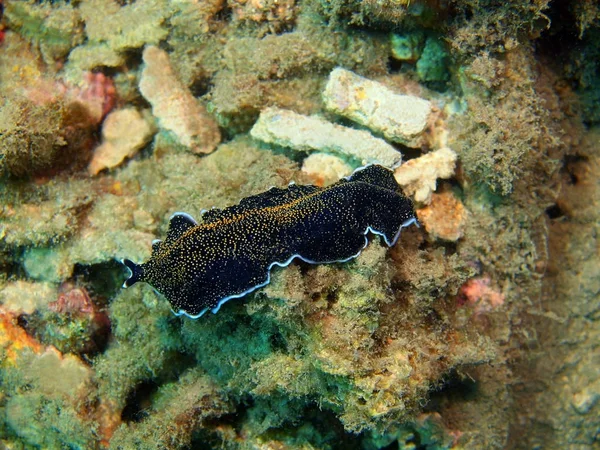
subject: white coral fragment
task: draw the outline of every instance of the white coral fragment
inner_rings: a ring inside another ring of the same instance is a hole
[[[397,182],[403,187],[406,194],[410,196],[414,196],[414,201],[428,204],[431,200],[431,194],[436,188],[436,182],[438,178],[445,179],[450,178],[454,173],[457,157],[456,153],[451,149],[446,147],[426,154],[417,158],[408,161],[396,169],[394,174]]]
[[[350,175],[353,171],[352,167],[340,158],[336,156],[324,153],[313,153],[304,159],[301,170],[315,185],[322,186],[333,184],[342,178]]]
[[[331,73],[323,94],[323,98],[326,108],[334,112],[383,135],[386,139],[412,147],[420,147],[420,136],[426,128],[432,111],[430,102],[422,98],[410,95],[403,95],[397,94],[380,83],[362,77],[346,69],[336,68]]]
[[[275,108],[266,108],[261,113],[250,133],[254,138],[264,142],[290,148],[299,151],[319,151],[327,153],[332,153],[359,161],[361,164],[376,163],[389,167],[396,167],[401,161],[402,155],[393,147],[381,139],[375,137],[366,131],[354,129],[334,124],[316,116],[305,116],[292,111]]]
[[[141,93],[152,106],[152,113],[157,118],[160,127],[173,133],[180,144],[188,148],[194,153],[211,153],[222,139],[217,124],[214,120],[192,94],[177,78],[173,70],[167,53],[155,46],[147,46],[143,53],[144,66],[139,85]]]
[[[95,175],[105,168],[112,168],[117,166],[126,158],[130,158],[149,142],[155,131],[154,126],[145,119],[139,111],[134,108],[127,108],[114,111],[107,116],[103,124],[102,131],[102,144],[96,148],[92,159],[88,166],[88,171],[91,175]]]

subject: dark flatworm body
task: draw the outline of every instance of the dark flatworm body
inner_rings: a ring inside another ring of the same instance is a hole
[[[403,195],[390,170],[378,165],[372,165],[356,171],[349,177],[325,188],[290,184],[287,189],[273,188],[263,193],[243,199],[239,204],[223,209],[213,209],[202,213],[202,223],[197,224],[192,217],[182,212],[172,215],[166,240],[153,242],[151,259],[139,265],[127,260],[122,261],[132,273],[123,286],[127,287],[139,281],[146,281],[169,300],[176,314],[197,318],[209,310],[216,314],[222,304],[233,298],[241,297],[269,283],[271,268],[276,265],[284,267],[296,258],[312,264],[344,262],[358,256],[368,243],[367,236],[369,232],[382,236],[388,247],[395,244],[402,228],[416,222],[412,202]]]

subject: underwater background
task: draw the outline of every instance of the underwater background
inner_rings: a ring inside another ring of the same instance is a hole
[[[540,449],[600,449],[600,7],[595,0],[56,0],[0,0],[0,448],[5,449]],[[419,225],[405,226],[392,248],[377,235],[355,260],[318,266],[298,260],[273,269],[269,284],[196,319],[174,315],[169,302],[144,282],[122,289],[129,273],[120,260],[148,261],[154,239],[165,239],[172,214],[184,211],[201,222],[201,211],[229,206],[274,187],[287,188],[289,184],[327,186],[373,162],[394,169],[394,179],[413,202]]]

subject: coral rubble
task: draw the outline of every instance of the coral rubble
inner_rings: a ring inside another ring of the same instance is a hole
[[[402,155],[389,144],[365,131],[334,124],[316,116],[303,116],[292,111],[276,108],[267,108],[261,112],[259,118],[249,133],[255,138],[268,143],[291,148],[297,151],[311,151],[330,152],[357,162],[361,165],[376,163],[391,167],[397,166],[401,162]]]
[[[144,49],[143,57],[145,65],[141,75],[139,88],[142,94],[152,105],[152,113],[157,119],[160,127],[174,134],[178,142],[195,153],[210,153],[215,149],[221,138],[220,132],[216,123],[208,114],[205,109],[181,83],[174,73],[167,53],[155,46],[149,46]]]
[[[337,68],[331,72],[323,94],[323,98],[326,108],[336,113],[346,117],[384,136],[389,140],[413,147],[418,147],[420,143],[418,138],[426,128],[431,112],[431,105],[429,101],[413,96],[397,94],[379,83],[363,78],[345,69]]]
[[[331,184],[352,173],[352,167],[345,162],[340,158],[330,154],[317,152],[310,154],[303,162],[301,170],[313,184],[320,186]]]
[[[88,166],[88,172],[94,176],[103,169],[116,167],[126,158],[131,158],[142,147],[149,142],[154,132],[153,125],[138,110],[131,108],[128,108],[114,111],[107,116],[103,124],[102,131],[103,143],[94,150],[93,156]]]
[[[432,193],[436,188],[438,178],[446,179],[453,176],[457,158],[456,153],[449,148],[444,148],[428,153],[412,160],[408,161],[396,169],[395,173],[395,177],[398,183],[405,188],[405,191],[410,195],[414,195],[416,202],[430,203]]]
[[[468,216],[468,214],[462,202],[458,199],[449,191],[443,191],[443,192],[431,194],[431,203],[417,210],[417,215],[419,222],[423,224],[430,236],[434,238],[439,238],[450,241],[456,241],[462,237]]]

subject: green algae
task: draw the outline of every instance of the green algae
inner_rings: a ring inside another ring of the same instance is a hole
[[[390,37],[391,45],[391,53],[394,58],[403,61],[415,61],[419,59],[423,50],[424,36],[422,32],[416,31],[415,32],[397,33],[392,33]]]
[[[93,124],[88,112],[80,103],[66,103],[57,99],[42,105],[23,97],[15,97],[0,95],[0,176],[26,177],[71,167],[82,168],[90,154],[85,150],[91,136]]]
[[[202,369],[190,369],[182,374],[180,378],[175,382],[164,384],[156,394],[150,411],[146,411],[148,419],[138,423],[133,422],[119,427],[111,441],[110,449],[127,449],[131,448],[146,449],[179,449],[190,445],[196,436],[197,430],[202,429],[207,437],[217,433],[214,423],[222,416],[233,412],[231,404],[219,391],[210,378],[203,374]]]
[[[439,83],[447,81],[450,77],[449,65],[450,56],[445,45],[440,37],[433,36],[429,36],[426,40],[420,56],[416,64],[416,72],[419,79],[425,83]]]
[[[53,63],[57,60],[63,60],[70,53],[71,49],[83,41],[83,25],[78,10],[66,2],[56,2],[41,4],[31,1],[11,2],[6,5],[5,10],[6,19],[10,27],[16,30],[25,37],[34,41],[40,48],[46,62]]]
[[[172,352],[165,351],[166,344],[171,340],[171,330],[164,326],[165,314],[161,315],[151,314],[153,308],[168,314],[168,307],[162,302],[158,302],[156,296],[150,291],[145,292],[141,298],[130,291],[122,291],[112,303],[109,312],[112,325],[112,332],[115,340],[103,354],[98,357],[95,366],[101,396],[121,407],[125,406],[127,395],[139,384],[143,381],[150,380],[157,376],[162,369],[169,370],[166,362],[177,356]]]
[[[78,389],[89,382],[86,371],[74,361],[61,361],[57,355],[51,352],[39,356],[25,351],[20,357],[18,367],[5,367],[2,372],[2,384],[8,394],[2,401],[5,422],[10,430],[9,436],[13,433],[26,446],[50,448],[61,448],[65,446],[72,446],[76,448],[84,448],[93,445],[95,438],[94,427],[78,414],[78,410],[88,401],[94,401],[92,395],[87,399],[79,397]]]

